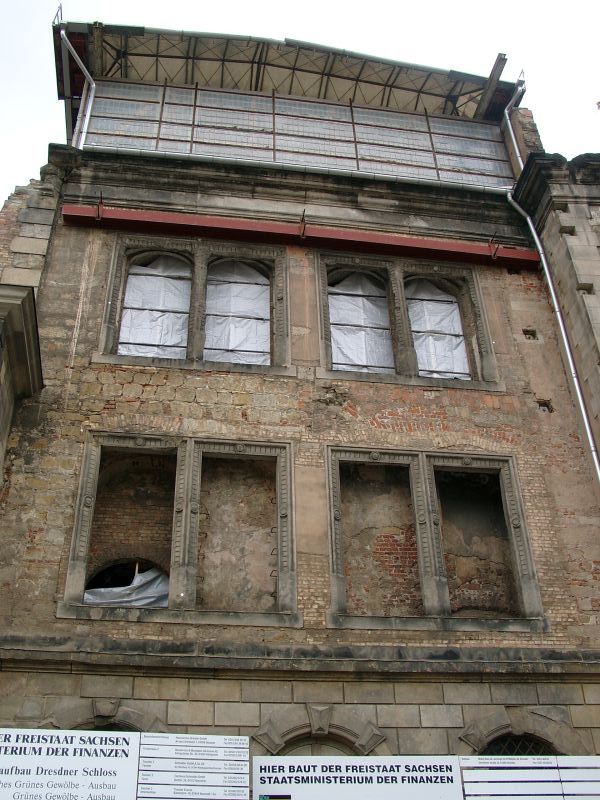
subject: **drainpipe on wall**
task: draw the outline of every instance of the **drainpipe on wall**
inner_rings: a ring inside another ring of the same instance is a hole
[[[79,115],[75,129],[73,139],[73,147],[82,148],[86,136],[96,89],[96,85],[92,77],[69,40],[64,29],[61,28],[60,35],[62,41],[82,72],[86,80],[82,100],[85,111],[83,118],[83,123],[80,128]]]
[[[516,104],[523,96],[526,89],[524,81],[519,81],[513,94],[503,113],[503,117],[505,126],[508,131],[514,155],[518,163],[519,169],[521,172],[523,170],[524,166],[520,151],[515,135],[510,118],[510,114]]]

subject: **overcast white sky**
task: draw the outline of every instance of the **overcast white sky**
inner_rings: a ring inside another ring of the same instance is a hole
[[[595,0],[571,0],[567,3],[550,0],[418,0],[303,0],[292,2],[265,0],[63,0],[63,20],[138,25],[165,29],[238,34],[277,39],[291,38],[396,60],[488,76],[499,51],[509,56],[502,78],[515,81],[523,70],[528,90],[521,105],[532,109],[547,152],[559,152],[569,158],[584,152],[600,152],[600,43],[600,4]],[[0,203],[15,187],[39,176],[39,169],[46,161],[48,142],[65,142],[64,107],[57,99],[50,25],[58,7],[56,0],[10,0],[3,6],[0,30],[0,96],[3,120],[0,154]]]

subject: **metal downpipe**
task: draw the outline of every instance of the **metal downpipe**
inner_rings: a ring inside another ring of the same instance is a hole
[[[75,146],[81,149],[85,140],[91,114],[91,110],[96,90],[96,85],[92,77],[69,40],[63,28],[61,28],[60,35],[62,41],[77,64],[83,73],[90,91],[84,93],[83,97],[85,110],[81,128],[79,130],[79,118],[76,126],[73,139]]]
[[[526,89],[524,81],[518,83],[514,93],[504,110],[503,115],[505,125],[509,133],[511,143],[516,160],[517,160],[520,171],[522,171],[524,167],[523,161],[520,152],[516,139],[510,118],[510,114],[517,102],[521,99],[524,94]]]

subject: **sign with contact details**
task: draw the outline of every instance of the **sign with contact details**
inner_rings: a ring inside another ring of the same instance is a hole
[[[192,798],[196,800],[249,800],[249,741],[247,737],[146,733],[122,731],[84,731],[25,729],[0,729],[0,800],[131,800],[156,797],[165,800]]]

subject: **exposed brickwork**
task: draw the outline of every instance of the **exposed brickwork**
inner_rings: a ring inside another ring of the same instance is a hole
[[[30,552],[20,531],[25,521],[48,532],[36,541],[36,560],[20,558],[22,579],[36,586],[37,601],[31,609],[30,624],[44,628],[53,608],[55,590],[61,587],[55,567],[67,558],[83,431],[88,427],[111,431],[121,429],[126,418],[128,431],[238,439],[293,441],[296,462],[325,470],[324,445],[352,442],[352,446],[495,453],[516,456],[519,481],[545,608],[551,623],[547,643],[580,643],[594,639],[590,610],[580,610],[574,595],[565,595],[567,565],[575,550],[566,544],[579,528],[574,518],[597,513],[592,498],[579,490],[587,468],[558,353],[552,320],[540,276],[482,269],[480,278],[505,392],[471,391],[460,387],[445,389],[335,380],[324,382],[307,372],[300,377],[204,372],[135,365],[90,364],[101,323],[105,282],[115,234],[59,229],[55,238],[52,263],[39,300],[46,383],[39,405],[24,404],[11,439],[12,478],[7,497],[6,524],[16,552]],[[329,606],[328,584],[301,596],[299,609],[316,621]],[[75,284],[64,264],[76,257],[88,268],[88,283]],[[392,641],[389,632],[346,632],[348,642]],[[586,569],[577,571],[577,584],[592,587],[598,583],[591,562],[581,559]],[[555,412],[543,415],[535,401],[537,387],[544,397],[549,383]],[[485,643],[523,643],[523,636],[484,634]],[[404,639],[434,643],[443,639],[436,633],[406,632]],[[538,329],[537,341],[526,340],[520,331],[527,326]],[[324,643],[338,638],[321,625],[319,639]],[[28,496],[32,469],[39,486],[34,498]],[[150,635],[162,635],[160,626],[151,623],[143,629]],[[473,635],[456,634],[454,642],[473,641]],[[72,630],[72,623],[56,621],[57,630]],[[309,257],[302,268],[314,270],[314,257]],[[76,328],[77,308],[86,310]],[[123,633],[135,630],[122,622]]]

